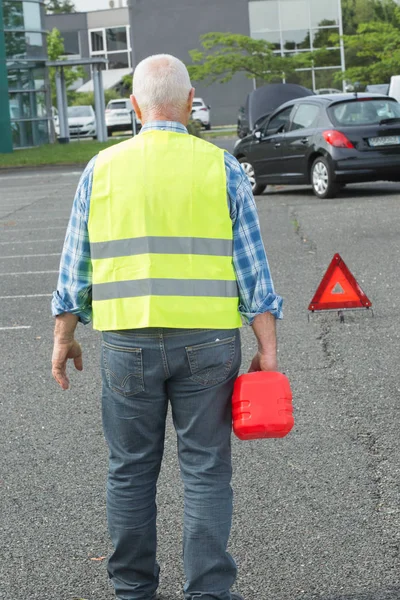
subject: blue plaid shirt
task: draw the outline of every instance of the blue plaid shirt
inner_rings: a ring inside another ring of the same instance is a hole
[[[276,318],[282,318],[282,298],[275,293],[267,259],[261,236],[259,222],[251,187],[247,177],[239,163],[232,155],[225,153],[225,162],[227,181],[227,191],[233,230],[233,261],[239,290],[240,302],[239,310],[246,321],[251,324],[257,314],[271,312]],[[92,282],[92,269],[88,231],[88,221],[94,169],[96,157],[94,157],[87,166],[81,177],[74,200],[61,259],[57,291],[53,293],[52,312],[54,316],[64,313],[76,314],[82,323],[88,324],[92,317],[91,296]],[[141,131],[157,129],[187,134],[187,129],[181,124],[174,122],[148,122]]]

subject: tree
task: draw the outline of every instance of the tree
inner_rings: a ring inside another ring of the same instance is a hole
[[[51,61],[63,60],[63,56],[65,51],[63,39],[59,30],[54,28],[49,34],[47,38],[48,59]],[[72,103],[76,93],[69,89],[78,79],[84,76],[84,72],[82,67],[65,67],[64,70],[67,93],[67,98],[68,104]],[[49,69],[49,76],[51,87],[53,105],[56,105],[56,83],[55,85],[56,68],[53,67]]]
[[[212,83],[217,81],[223,83],[230,81],[235,74],[243,73],[250,79],[256,79],[259,83],[281,82],[282,78],[294,72],[296,68],[310,65],[309,58],[300,54],[289,57],[283,57],[274,53],[273,45],[264,40],[257,40],[241,34],[223,33],[207,33],[200,38],[203,49],[198,49],[190,51],[193,64],[187,66],[192,80]]]
[[[362,85],[388,83],[392,75],[400,74],[400,8],[397,7],[393,22],[387,23],[376,21],[360,24],[355,35],[348,35],[343,38],[346,50],[353,53],[359,63],[349,67],[344,74],[338,76],[350,81],[358,82]]]
[[[342,12],[345,35],[352,35],[356,33],[359,25],[363,23],[367,23],[373,21],[392,22],[398,5],[395,0],[342,0]]]
[[[73,0],[48,0],[45,2],[46,10],[50,14],[71,13],[75,13],[75,8]]]

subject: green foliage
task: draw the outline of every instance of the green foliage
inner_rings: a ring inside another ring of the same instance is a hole
[[[358,26],[356,34],[343,36],[346,52],[354,57],[352,62],[348,61],[348,67],[345,73],[337,76],[350,81],[357,82],[362,86],[370,84],[388,83],[392,75],[400,74],[400,7],[397,6],[393,14],[392,23],[374,21],[367,23],[363,23]]]
[[[46,10],[48,14],[75,13],[75,8],[73,0],[47,0],[45,3]]]
[[[201,132],[201,126],[199,122],[198,121],[190,120],[187,127],[189,134],[193,135],[193,136],[201,138],[202,137]]]
[[[90,105],[94,108],[95,107],[94,94],[93,92],[77,92],[75,96],[71,103],[71,105],[79,106],[83,106]],[[107,105],[110,100],[118,99],[122,97],[118,92],[112,89],[108,89],[110,90],[105,90],[104,94],[105,98],[105,104]]]
[[[245,73],[249,79],[255,79],[264,83],[280,81],[297,67],[304,64],[304,60],[300,54],[290,58],[284,58],[274,53],[272,44],[262,40],[257,40],[241,34],[223,33],[214,32],[203,35],[200,39],[202,48],[190,51],[193,64],[188,66],[189,73],[193,81],[205,81],[209,83],[218,82],[224,83],[230,81],[236,73]]]
[[[47,39],[48,57],[50,61],[54,61],[61,60],[64,53],[64,42],[59,29],[54,28],[49,34]],[[84,71],[82,67],[65,67],[64,69],[67,92],[67,98],[68,104],[71,104],[75,98],[76,92],[69,89],[77,80],[85,75]],[[49,68],[49,77],[50,81],[53,106],[56,106],[57,102],[56,95],[56,85],[55,81],[56,73],[56,68]]]
[[[132,93],[132,82],[133,80],[132,75],[125,75],[122,79],[121,89],[121,93],[127,97],[131,95]]]
[[[395,0],[342,0],[342,10],[344,30],[345,35],[354,35],[357,31],[359,24],[366,23],[373,21],[392,23],[398,6]]]

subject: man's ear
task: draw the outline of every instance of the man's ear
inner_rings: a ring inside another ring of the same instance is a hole
[[[137,117],[138,117],[139,120],[142,120],[142,114],[140,108],[134,95],[131,95],[130,98],[131,101]]]

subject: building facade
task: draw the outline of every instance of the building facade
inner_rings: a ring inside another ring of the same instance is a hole
[[[47,53],[46,40],[46,32],[44,26],[44,4],[42,0],[4,0],[0,3],[2,8],[2,34],[4,46],[5,68],[3,63],[3,78],[6,72],[7,83],[0,86],[4,102],[7,93],[9,118],[8,124],[10,128],[13,148],[29,147],[47,143],[49,139],[51,109],[49,87],[46,68]]]
[[[327,49],[323,57],[318,58],[313,68],[298,72],[289,77],[288,81],[301,84],[313,90],[336,87],[335,74],[344,69],[343,58],[339,44],[332,44],[330,38],[332,34],[341,34],[341,0],[250,0],[249,5],[249,24],[250,34],[253,38],[266,40],[272,44],[276,53],[285,56],[313,51],[323,47]]]

